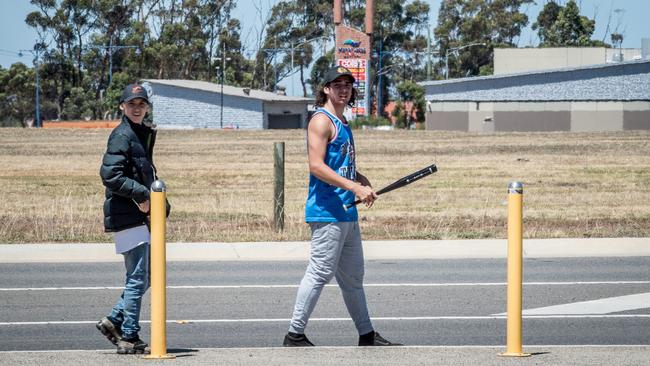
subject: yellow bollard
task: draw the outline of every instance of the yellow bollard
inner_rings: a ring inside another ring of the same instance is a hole
[[[505,353],[500,353],[499,356],[516,357],[526,357],[531,355],[522,352],[522,261],[523,253],[522,233],[523,183],[519,182],[511,182],[508,188],[508,245],[507,286],[507,349]]]
[[[150,197],[151,227],[151,252],[150,265],[151,269],[150,273],[151,293],[151,339],[150,343],[151,351],[150,355],[145,356],[146,359],[171,359],[176,357],[167,353],[166,342],[166,188],[164,182],[160,180],[157,180],[152,184]]]

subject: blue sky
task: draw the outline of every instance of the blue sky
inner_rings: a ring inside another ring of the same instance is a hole
[[[596,18],[596,30],[592,38],[610,42],[609,35],[618,24],[618,31],[624,35],[623,48],[641,48],[641,38],[650,38],[650,26],[647,18],[650,13],[650,1],[646,0],[577,0],[583,14],[591,18]],[[20,57],[16,54],[20,49],[32,49],[37,34],[25,24],[24,19],[29,12],[36,10],[34,6],[27,0],[1,0],[0,6],[0,65],[6,68],[15,62],[22,62],[31,65],[32,59],[30,55]],[[239,4],[233,16],[241,20],[243,27],[242,36],[245,37],[255,26],[256,17],[251,16],[251,0],[239,0]],[[533,31],[527,29],[521,36],[518,43],[519,47],[538,44],[538,39]],[[532,24],[546,0],[536,0],[537,4],[525,6],[522,10],[527,13]],[[424,0],[431,5],[430,19],[432,28],[437,21],[437,15],[441,0]],[[271,5],[280,0],[261,0],[262,4]],[[610,30],[606,33],[607,20],[611,13]],[[254,41],[254,36],[249,35],[249,41]],[[563,4],[567,0],[558,0]]]

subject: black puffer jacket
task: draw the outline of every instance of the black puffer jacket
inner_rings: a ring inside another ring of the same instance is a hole
[[[156,131],[144,125],[134,123],[124,116],[120,124],[114,129],[109,137],[100,172],[101,179],[106,188],[105,193],[106,199],[103,206],[105,231],[110,232],[118,231],[142,225],[148,225],[148,214],[141,212],[136,204],[149,200],[151,184],[157,179],[152,157],[156,135]],[[168,205],[167,214],[170,210]]]

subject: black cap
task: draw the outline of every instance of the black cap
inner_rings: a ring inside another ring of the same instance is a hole
[[[353,84],[356,80],[350,70],[342,66],[337,66],[330,68],[325,74],[324,80],[324,84],[330,83],[339,77],[344,76],[346,76],[350,78]]]
[[[149,104],[150,104],[147,92],[145,88],[141,85],[137,84],[128,84],[125,88],[120,99],[120,103],[125,103],[137,98],[141,98],[145,100]]]

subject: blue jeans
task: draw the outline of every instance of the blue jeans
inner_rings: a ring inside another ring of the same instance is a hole
[[[363,250],[358,222],[352,222],[310,223],[312,231],[311,251],[308,267],[299,287],[289,331],[296,333],[303,334],[306,326],[323,288],[334,276],[341,290],[346,307],[360,335],[373,331],[373,327],[369,316],[363,284],[364,270]]]
[[[140,330],[139,320],[141,307],[142,298],[149,286],[149,255],[150,247],[149,242],[138,246],[127,252],[123,253],[126,270],[126,275],[125,286],[120,299],[114,306],[108,318],[114,324],[121,327],[123,338],[132,338],[137,337]]]

